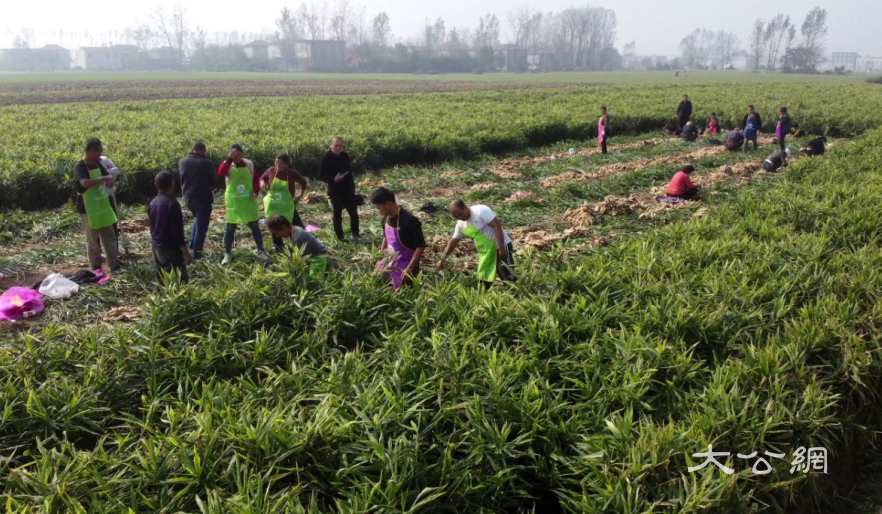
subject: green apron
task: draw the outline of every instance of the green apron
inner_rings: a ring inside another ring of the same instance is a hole
[[[246,224],[258,220],[259,216],[259,202],[255,199],[251,199],[253,188],[252,174],[248,167],[239,168],[234,165],[229,169],[229,180],[225,191],[226,219],[227,223],[234,224]]]
[[[105,183],[101,183],[86,190],[82,195],[87,217],[88,224],[91,229],[95,230],[111,226],[117,223],[118,219],[111,206],[110,200],[107,194]],[[102,176],[100,168],[89,170],[90,179],[96,179]]]
[[[477,279],[487,282],[495,282],[497,277],[496,265],[497,263],[497,241],[489,239],[485,236],[471,224],[461,231],[466,236],[473,239],[476,245],[479,257],[478,267],[476,273]]]
[[[309,266],[310,270],[309,273],[310,277],[317,279],[324,279],[327,268],[328,262],[326,256],[311,256],[310,259]]]
[[[290,193],[288,181],[278,179],[276,175],[271,183],[267,194],[264,199],[264,205],[265,215],[267,219],[275,215],[281,215],[290,222],[293,222],[293,216],[295,209],[293,198]]]

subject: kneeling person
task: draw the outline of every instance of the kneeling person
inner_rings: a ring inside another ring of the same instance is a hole
[[[779,149],[774,152],[765,159],[762,165],[763,169],[767,172],[774,172],[779,170],[785,163],[785,158],[790,156],[790,150],[789,148],[784,151]]]
[[[382,247],[387,256],[377,264],[377,274],[383,274],[389,279],[394,289],[398,291],[402,285],[411,285],[414,279],[420,272],[420,261],[425,250],[426,244],[420,220],[397,204],[394,193],[386,188],[381,187],[374,192],[371,198],[372,203],[384,217],[383,222],[384,237]]]
[[[450,214],[458,220],[453,237],[449,242],[441,259],[435,266],[440,271],[443,267],[444,259],[451,254],[464,236],[474,239],[478,251],[479,261],[476,276],[489,288],[496,280],[497,276],[504,281],[512,281],[516,279],[512,271],[514,266],[512,241],[494,212],[488,206],[480,205],[469,207],[461,199],[450,203]]]
[[[274,215],[267,220],[267,226],[273,236],[284,241],[288,241],[300,252],[302,256],[310,258],[310,277],[319,278],[332,267],[337,268],[328,258],[329,253],[326,247],[307,231],[291,224],[285,216],[279,215]]]
[[[193,262],[184,233],[184,225],[182,212],[180,204],[173,194],[175,186],[173,176],[169,173],[164,171],[157,174],[155,181],[155,185],[159,193],[150,203],[148,213],[150,224],[152,249],[157,270],[157,275],[160,282],[175,270],[179,270],[182,283],[188,283],[187,265]]]

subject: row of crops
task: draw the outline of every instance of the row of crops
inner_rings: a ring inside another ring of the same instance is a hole
[[[0,355],[0,495],[9,512],[530,512],[744,512],[750,503],[780,510],[795,502],[818,503],[812,475],[790,469],[796,448],[861,449],[880,420],[882,269],[882,129],[834,149],[830,158],[797,161],[774,187],[752,188],[700,220],[622,239],[589,255],[565,258],[558,249],[532,255],[515,287],[482,291],[455,280],[426,281],[422,289],[394,294],[370,275],[345,273],[323,284],[309,280],[306,264],[295,260],[275,270],[213,269],[207,284],[159,291],[151,298],[149,318],[134,326],[51,327],[14,341]],[[712,465],[692,474],[687,469],[709,445],[732,456],[720,459],[737,472],[727,476]],[[759,476],[734,454],[785,454],[770,461],[771,473]],[[827,472],[838,474],[846,464],[832,460]]]
[[[747,83],[690,85],[687,92],[674,85],[542,89],[518,91],[324,97],[251,98],[0,107],[0,124],[4,129],[4,147],[0,155],[0,209],[37,209],[58,206],[73,197],[70,175],[88,137],[102,138],[108,153],[127,174],[119,189],[124,199],[135,200],[151,193],[153,172],[174,168],[196,139],[208,143],[213,159],[220,161],[230,143],[239,142],[259,166],[269,166],[279,152],[294,154],[298,168],[308,173],[315,171],[318,159],[332,136],[341,135],[349,142],[351,154],[360,168],[372,168],[473,157],[485,153],[498,154],[570,139],[584,139],[595,135],[600,104],[608,105],[613,117],[613,133],[636,134],[658,129],[673,113],[682,94],[688,92],[695,103],[696,117],[702,119],[715,110],[726,124],[741,119],[748,103],[753,103],[770,124],[779,105],[789,105],[794,118],[810,133],[850,137],[881,125],[882,89],[872,84]]]

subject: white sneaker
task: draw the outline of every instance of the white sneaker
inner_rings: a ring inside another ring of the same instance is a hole
[[[270,260],[270,258],[266,252],[261,250],[258,254],[258,259],[263,262],[266,262]]]
[[[224,265],[230,264],[232,261],[232,255],[230,254],[224,254],[224,257],[221,264]]]

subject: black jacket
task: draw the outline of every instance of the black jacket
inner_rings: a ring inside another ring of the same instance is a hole
[[[678,107],[677,112],[677,116],[683,119],[691,117],[693,112],[693,106],[691,101],[681,101]]]
[[[181,177],[183,196],[187,206],[210,206],[213,202],[213,191],[216,181],[216,171],[213,162],[205,156],[197,153],[191,153],[179,162],[179,169]]]
[[[756,122],[758,127],[756,127],[758,132],[762,132],[762,119],[759,113],[755,113]],[[749,115],[747,113],[743,119],[741,126],[742,130],[746,130]]]
[[[329,151],[322,156],[319,162],[318,179],[328,184],[328,195],[332,201],[337,202],[349,203],[355,200],[356,194],[355,182],[352,171],[351,161],[346,151],[336,156],[333,152]],[[334,180],[338,174],[349,172],[340,183],[335,183]]]

